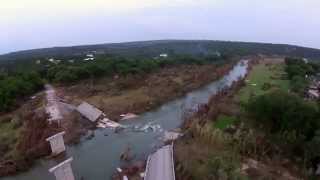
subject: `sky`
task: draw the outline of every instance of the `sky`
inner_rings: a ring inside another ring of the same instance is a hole
[[[0,5],[0,54],[21,50],[48,47],[120,42],[167,39],[190,39],[223,40],[280,43],[320,48],[320,0],[315,0],[1,0]]]

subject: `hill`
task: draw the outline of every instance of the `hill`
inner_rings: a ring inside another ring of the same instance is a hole
[[[102,44],[94,45],[87,45],[67,47],[58,47],[38,49],[21,51],[0,55],[0,61],[17,60],[25,60],[49,58],[53,57],[62,59],[67,58],[83,57],[86,53],[106,54],[119,56],[132,57],[152,57],[157,56],[162,53],[166,53],[170,55],[209,55],[217,52],[232,55],[250,55],[255,54],[274,55],[293,56],[304,57],[312,59],[320,59],[320,50],[316,49],[296,46],[283,44],[254,43],[248,42],[217,41],[204,40],[158,40],[154,41],[129,42],[121,43]]]

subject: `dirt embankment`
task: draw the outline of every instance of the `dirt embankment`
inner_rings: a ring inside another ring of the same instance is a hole
[[[0,177],[10,175],[16,174],[17,172],[24,171],[30,168],[34,161],[37,158],[49,155],[51,152],[50,147],[45,138],[49,137],[62,130],[55,124],[49,124],[47,120],[48,116],[43,109],[36,112],[31,111],[23,115],[24,122],[19,136],[18,142],[16,144],[13,155],[12,155],[7,158],[1,160],[0,165]]]
[[[119,115],[130,112],[138,114],[152,109],[163,103],[180,96],[190,91],[198,88],[225,75],[233,67],[234,63],[231,63],[218,66],[214,65],[183,65],[172,67],[167,67],[151,73],[143,75],[135,75],[123,77],[115,76],[112,78],[107,78],[95,80],[87,80],[73,86],[59,88],[59,94],[70,103],[74,104],[78,104],[82,101],[86,101],[94,105],[105,112],[108,117],[112,120],[119,120]]]

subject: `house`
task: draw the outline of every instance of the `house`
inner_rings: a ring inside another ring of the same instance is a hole
[[[103,116],[103,112],[100,110],[89,104],[85,102],[82,103],[76,108],[79,113],[88,119],[93,122],[97,122],[96,121]]]
[[[95,59],[93,58],[86,58],[82,60],[86,61],[91,61]]]
[[[320,97],[319,92],[316,90],[309,89],[308,91],[308,95],[310,98],[317,99]]]
[[[57,64],[61,62],[61,60],[55,60],[54,58],[51,58],[47,60],[52,63]]]
[[[168,54],[163,53],[159,55],[159,56],[163,58],[167,58],[168,56]]]

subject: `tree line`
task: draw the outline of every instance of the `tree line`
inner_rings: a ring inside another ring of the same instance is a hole
[[[320,68],[319,64],[311,62],[309,62],[305,59],[306,60],[299,58],[286,58],[285,61],[286,66],[285,70],[287,74],[290,81],[291,89],[293,91],[297,93],[303,94],[303,93],[309,84],[309,77],[316,74],[318,71],[319,73]]]
[[[110,76],[115,74],[124,75],[148,73],[157,69],[172,65],[191,64],[199,64],[197,65],[212,63],[223,63],[222,59],[215,56],[210,56],[197,58],[190,56],[178,56],[180,57],[147,59],[136,59],[116,57],[100,57],[93,61],[86,62],[82,61],[76,61],[73,63],[66,61],[56,64],[47,62],[32,68],[32,72],[27,66],[25,71],[18,71],[20,72],[11,71],[5,72],[0,70],[0,112],[11,110],[17,102],[17,100],[30,95],[41,89],[45,81],[57,83],[65,83],[63,84],[73,83],[83,79],[96,78],[103,76]]]
[[[11,107],[16,103],[16,99],[20,97],[24,97],[30,95],[43,87],[43,81],[39,73],[35,72],[26,72],[24,73],[19,73],[11,75],[3,75],[5,74],[0,75],[0,112],[3,111],[7,111],[13,108]]]
[[[157,69],[166,67],[170,65],[193,64],[199,64],[197,65],[212,63],[222,63],[222,58],[212,56],[202,57],[197,58],[190,56],[181,56],[177,57],[169,58],[145,59],[134,59],[114,57],[115,58],[99,58],[93,61],[87,62],[63,63],[52,66],[41,73],[50,81],[61,83],[68,83],[75,82],[82,79],[93,78],[104,76],[108,76],[116,74],[122,75],[137,74],[141,74],[148,73]]]

